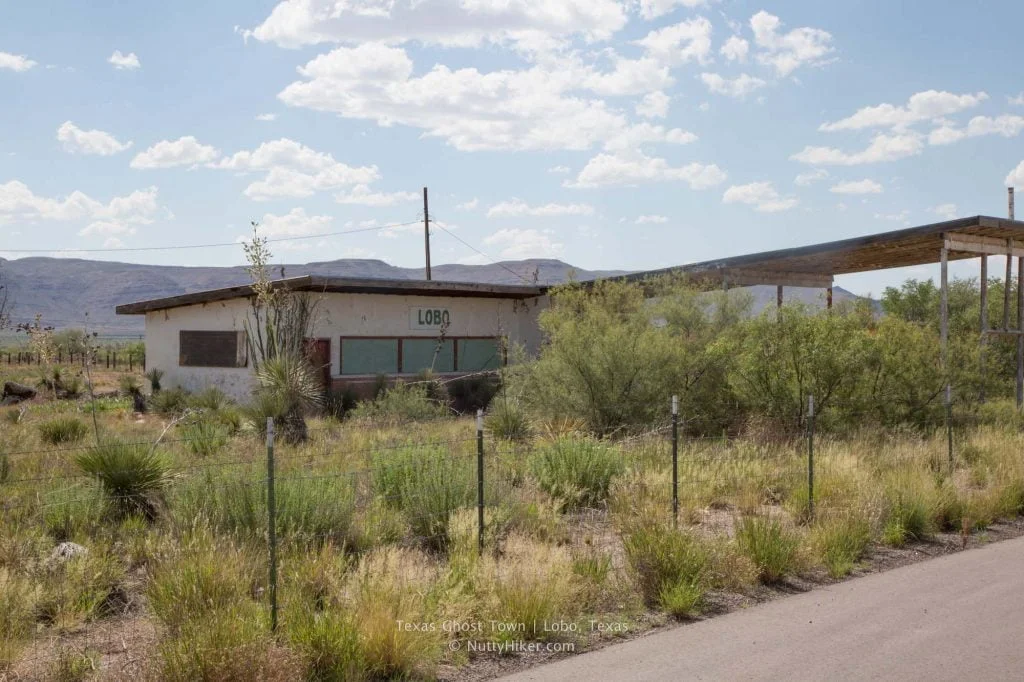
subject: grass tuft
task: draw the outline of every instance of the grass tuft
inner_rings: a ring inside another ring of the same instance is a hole
[[[736,531],[736,540],[740,549],[754,564],[758,570],[758,576],[761,582],[768,584],[781,581],[786,575],[794,572],[798,566],[799,552],[801,540],[796,531],[786,528],[779,520],[761,516],[746,516],[738,523]]]

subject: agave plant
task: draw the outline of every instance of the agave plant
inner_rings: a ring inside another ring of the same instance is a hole
[[[170,479],[170,465],[153,445],[112,440],[101,443],[75,458],[83,472],[97,479],[112,505],[112,509],[120,516],[139,514],[150,520],[155,519],[163,499],[164,490]]]

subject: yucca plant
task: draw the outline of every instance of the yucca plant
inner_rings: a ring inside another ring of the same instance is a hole
[[[163,493],[170,479],[170,465],[153,445],[110,440],[94,447],[76,458],[76,462],[83,472],[97,479],[108,498],[113,510],[118,516],[141,515],[150,520],[155,519],[163,499]]]
[[[323,389],[320,378],[306,359],[299,354],[283,354],[263,361],[255,372],[259,386],[255,403],[260,403],[264,407],[273,407],[278,414],[267,414],[263,416],[274,416],[281,422],[278,426],[278,432],[285,441],[295,443],[307,440],[308,434],[304,416],[305,412],[320,406],[323,400]],[[262,425],[256,424],[258,429]]]
[[[149,380],[151,388],[151,393],[155,395],[161,391],[161,380],[164,375],[164,371],[156,368],[153,368],[146,372],[144,376]]]

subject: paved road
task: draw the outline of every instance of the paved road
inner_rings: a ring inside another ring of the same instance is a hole
[[[1018,538],[880,573],[779,600],[535,668],[504,679],[520,681],[601,680],[915,680],[940,681],[1024,680],[1024,538]]]

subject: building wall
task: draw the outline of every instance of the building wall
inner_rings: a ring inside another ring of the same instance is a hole
[[[536,355],[542,342],[537,320],[539,313],[550,303],[547,296],[519,301],[510,299],[370,294],[328,293],[319,295],[312,337],[331,339],[331,375],[336,383],[356,384],[372,381],[374,377],[340,376],[339,338],[343,336],[364,336],[437,338],[438,330],[416,328],[410,317],[417,308],[449,310],[450,323],[446,333],[448,337],[505,337],[514,345],[521,345],[529,355]],[[179,367],[179,331],[242,331],[250,309],[247,299],[232,300],[193,305],[146,313],[146,332],[147,367],[165,371],[163,385],[170,387],[179,386],[193,392],[213,385],[239,399],[245,399],[255,386],[251,366],[243,368]]]

